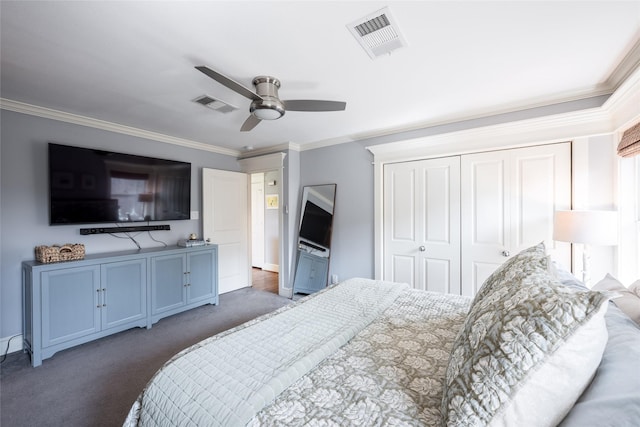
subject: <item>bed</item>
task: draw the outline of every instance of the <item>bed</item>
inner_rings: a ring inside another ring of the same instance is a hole
[[[306,426],[483,426],[487,425],[640,426],[640,328],[612,303],[610,293],[590,291],[570,275],[553,273],[542,243],[511,258],[488,279],[474,298],[414,290],[403,284],[357,278],[340,283],[238,327],[209,338],[177,354],[154,375],[131,408],[124,426],[271,426],[275,425]]]

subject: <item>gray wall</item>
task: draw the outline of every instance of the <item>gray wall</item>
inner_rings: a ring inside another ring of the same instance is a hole
[[[353,277],[374,278],[374,182],[373,155],[361,145],[357,143],[347,143],[313,150],[300,152],[300,184],[297,200],[301,199],[302,187],[306,185],[337,184],[329,275],[336,274],[341,281]],[[299,224],[300,206],[297,206],[295,224]]]
[[[1,133],[0,138],[0,185],[0,221],[1,245],[0,268],[1,273],[0,292],[0,337],[8,337],[22,332],[21,269],[21,261],[34,259],[34,247],[41,244],[84,243],[87,253],[96,253],[137,248],[129,239],[121,239],[108,235],[80,236],[79,229],[86,226],[48,226],[48,187],[47,142],[53,142],[192,162],[191,211],[201,211],[201,176],[203,167],[239,171],[239,165],[234,157],[207,152],[115,133],[8,111],[0,110]],[[201,220],[163,221],[171,227],[171,231],[153,232],[153,237],[172,245],[192,232],[202,235]],[[142,247],[162,246],[152,240],[146,232],[135,237]]]

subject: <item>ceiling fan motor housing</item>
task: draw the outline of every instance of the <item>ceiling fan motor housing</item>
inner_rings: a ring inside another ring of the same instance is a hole
[[[266,76],[259,76],[253,79],[253,84],[256,88],[256,93],[263,99],[259,100],[255,100],[251,103],[250,112],[262,120],[273,120],[278,119],[285,114],[284,106],[278,96],[278,90],[280,86],[280,81],[274,77]]]

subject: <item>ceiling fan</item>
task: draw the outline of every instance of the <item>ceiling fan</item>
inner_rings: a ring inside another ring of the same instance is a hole
[[[241,127],[241,131],[250,131],[263,120],[275,120],[280,118],[288,111],[318,112],[325,111],[341,111],[346,109],[346,102],[319,100],[280,100],[278,96],[278,90],[280,87],[280,82],[277,78],[269,76],[258,76],[253,79],[253,85],[256,87],[255,92],[228,77],[221,74],[205,66],[196,66],[195,68],[216,81],[230,89],[251,100],[250,111],[251,115],[246,120]]]

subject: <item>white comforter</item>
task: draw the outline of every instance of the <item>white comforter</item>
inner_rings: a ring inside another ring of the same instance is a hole
[[[124,426],[161,426],[192,425],[223,426],[244,425],[282,392],[355,336],[391,305],[408,286],[364,279],[352,279],[291,307],[287,307],[274,315],[228,333],[212,337],[182,352],[171,360],[155,375],[132,408]]]

